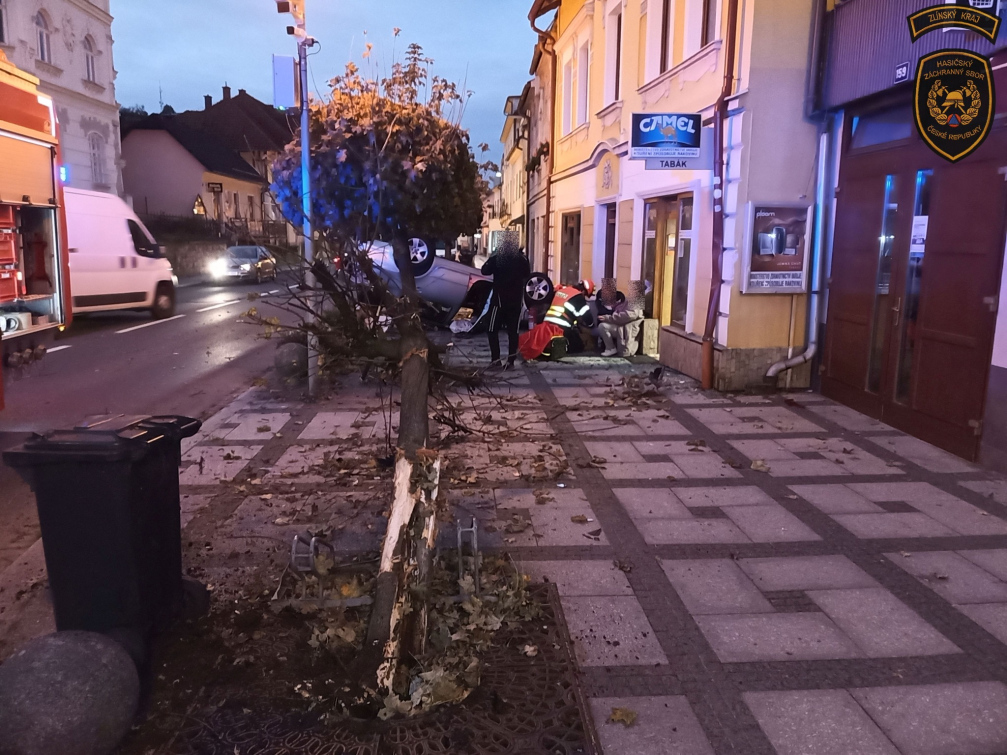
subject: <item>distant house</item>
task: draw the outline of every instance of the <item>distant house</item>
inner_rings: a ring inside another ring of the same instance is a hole
[[[272,166],[293,136],[293,129],[285,113],[252,97],[242,90],[232,98],[230,86],[223,86],[223,99],[215,104],[207,94],[204,109],[167,116],[155,115],[129,125],[123,122],[123,153],[127,163],[124,173],[125,190],[133,197],[134,207],[140,215],[204,216],[230,226],[245,228],[254,235],[293,243],[297,235],[286,224],[268,189],[272,179]]]
[[[176,116],[152,115],[140,122],[123,138],[122,149],[126,164],[123,171],[124,184],[137,212],[145,216],[163,215],[180,217],[203,216],[229,225],[246,224],[253,230],[261,230],[263,197],[267,190],[266,179],[237,153],[215,137],[187,126]]]

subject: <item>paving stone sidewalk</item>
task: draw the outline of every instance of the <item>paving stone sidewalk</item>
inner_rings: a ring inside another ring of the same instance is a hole
[[[606,755],[737,753],[789,755],[1007,753],[1007,481],[812,393],[765,397],[704,393],[689,379],[667,372],[655,388],[651,364],[584,358],[570,363],[527,366],[506,374],[492,392],[457,397],[459,421],[477,432],[461,436],[438,424],[437,436],[449,461],[445,483],[457,518],[478,520],[483,547],[506,549],[531,578],[556,583],[602,749]],[[222,597],[272,585],[294,532],[325,529],[344,552],[375,549],[384,530],[390,472],[376,461],[394,427],[373,384],[349,378],[330,400],[312,405],[288,402],[262,388],[249,391],[212,419],[185,445],[182,477],[187,559]],[[483,338],[457,342],[452,359],[488,364]],[[634,725],[608,722],[614,707],[636,712]],[[264,545],[272,548],[272,563],[255,560]]]

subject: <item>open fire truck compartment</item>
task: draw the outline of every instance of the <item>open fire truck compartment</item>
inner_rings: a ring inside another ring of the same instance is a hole
[[[13,66],[0,50],[0,223],[0,373],[7,377],[42,358],[56,331],[68,325],[71,317],[65,212],[59,173],[60,157],[57,123],[52,99],[38,91],[39,80]],[[0,388],[0,405],[2,409],[3,394]]]

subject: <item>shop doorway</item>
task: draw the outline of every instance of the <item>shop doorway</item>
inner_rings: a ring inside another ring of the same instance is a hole
[[[562,214],[562,224],[560,280],[555,283],[575,285],[580,279],[581,231],[581,212]]]
[[[689,294],[689,272],[692,264],[693,228],[693,200],[691,194],[653,199],[646,202],[644,235],[643,278],[650,286],[651,292],[647,295],[646,316],[656,318],[662,326],[669,325],[685,328]]]
[[[1004,245],[1004,212],[1007,202],[1001,156],[1007,152],[1004,129],[997,130],[979,152],[959,164],[949,164],[926,149],[912,133],[880,148],[857,150],[856,133],[846,135],[851,148],[843,157],[840,173],[822,388],[824,394],[972,461],[978,456]]]
[[[615,264],[617,240],[617,205],[613,203],[605,206],[606,216],[604,258],[604,278],[615,278]]]

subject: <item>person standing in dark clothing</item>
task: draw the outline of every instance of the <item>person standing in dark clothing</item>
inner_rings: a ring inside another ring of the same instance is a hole
[[[505,369],[514,368],[518,349],[519,326],[525,286],[531,274],[529,261],[520,248],[515,234],[507,233],[497,251],[481,268],[481,274],[494,277],[488,324],[488,337],[492,361],[491,366],[504,366],[501,359],[499,333],[501,328],[506,329],[508,336],[508,358]]]

